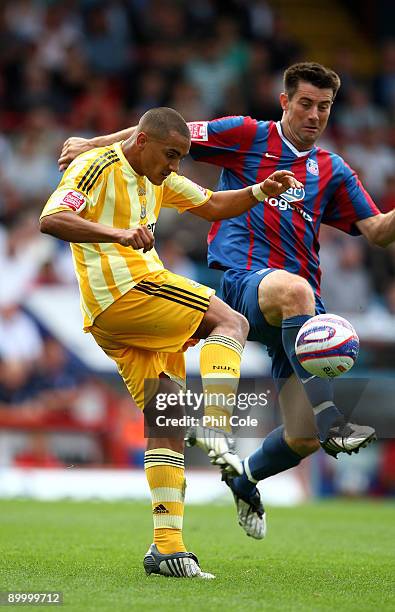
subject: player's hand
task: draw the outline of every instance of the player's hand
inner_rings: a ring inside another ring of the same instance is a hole
[[[143,249],[143,252],[146,252],[152,249],[154,245],[154,237],[151,231],[144,225],[137,228],[128,230],[120,230],[120,234],[118,239],[118,243],[124,246],[129,246],[136,250]]]
[[[58,160],[58,166],[60,171],[64,171],[75,158],[80,154],[89,150],[93,148],[93,145],[89,139],[78,137],[70,137],[64,142],[60,156]]]
[[[293,172],[285,170],[281,170],[273,173],[265,180],[260,184],[261,190],[266,194],[271,197],[277,196],[291,188],[302,189],[304,184],[296,179]]]

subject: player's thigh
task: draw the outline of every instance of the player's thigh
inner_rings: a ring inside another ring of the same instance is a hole
[[[288,437],[295,439],[316,439],[317,433],[312,407],[300,382],[294,374],[284,380],[279,393],[279,402],[282,414],[285,431]]]
[[[260,308],[258,297],[259,287],[262,280],[262,276],[271,273],[271,268],[264,271],[249,272],[238,270],[229,270],[224,273],[221,283],[220,293],[223,300],[232,308],[243,315],[248,321],[250,327],[248,337],[249,340],[257,341],[264,344],[269,348],[273,342],[276,346],[279,338],[279,329],[269,325]]]
[[[135,347],[151,351],[168,352],[175,352],[180,351],[185,343],[194,333],[199,326],[209,306],[214,290],[183,277],[165,270],[142,281],[115,302],[97,317],[91,330],[96,338],[102,337],[111,338],[114,345]]]
[[[184,387],[186,374],[184,352],[172,353],[156,352],[134,347],[115,347],[109,338],[105,341],[93,334],[98,344],[110,358],[114,360],[121,376],[129,392],[140,409],[144,410],[146,405],[150,402],[159,389],[160,378],[164,375],[177,384],[177,388]]]

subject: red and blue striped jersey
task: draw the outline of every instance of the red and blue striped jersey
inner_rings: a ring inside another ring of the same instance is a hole
[[[283,135],[280,122],[254,120],[250,117],[232,116],[206,122],[194,122],[189,124],[192,140],[190,155],[196,160],[215,164],[223,168],[218,186],[219,190],[237,189],[263,181],[268,175],[277,170],[291,170],[304,185],[304,189],[291,189],[277,197],[271,197],[238,217],[214,223],[208,237],[208,266],[225,270],[230,268],[251,271],[267,268],[283,269],[306,278],[316,293],[320,295],[319,233],[321,223],[333,226],[347,233],[355,235],[359,234],[356,222],[380,212],[354,172],[340,156],[315,146],[310,151],[300,152]]]

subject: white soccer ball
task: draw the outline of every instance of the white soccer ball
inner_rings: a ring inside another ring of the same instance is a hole
[[[295,344],[295,349],[297,357],[304,369],[311,374],[324,378],[334,378],[350,370],[356,361],[359,350],[359,339],[351,323],[340,316],[332,314],[322,314],[313,317],[304,323],[297,336]]]

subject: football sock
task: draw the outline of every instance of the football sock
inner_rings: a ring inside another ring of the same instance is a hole
[[[184,455],[166,448],[157,448],[145,452],[144,464],[146,475],[151,492],[154,529],[154,541],[160,553],[167,554],[186,551],[183,541],[182,534],[184,507],[185,484],[184,469]]]
[[[303,458],[289,447],[284,438],[284,426],[280,426],[268,434],[263,441],[261,446],[253,453],[243,460],[244,471],[242,475],[233,479],[232,487],[239,495],[248,499],[255,491],[256,485],[259,481],[298,465]]]
[[[200,354],[200,365],[205,403],[205,417],[210,417],[210,420],[205,419],[205,425],[219,428],[229,432],[231,428],[229,421],[235,404],[234,400],[239,381],[241,356],[243,351],[242,345],[233,338],[218,334],[211,334],[205,341]]]
[[[295,349],[295,343],[297,335],[302,325],[312,317],[311,315],[298,315],[283,320],[282,325],[282,339],[284,348],[293,369],[296,375],[302,383],[308,398],[312,405],[320,440],[323,441],[328,437],[328,432],[331,426],[337,424],[344,422],[344,418],[337,408],[334,403],[334,396],[333,381],[310,375],[299,362],[296,356]]]

